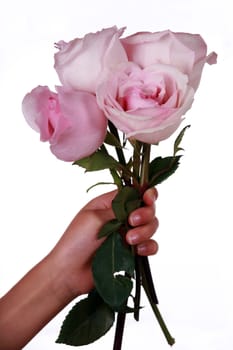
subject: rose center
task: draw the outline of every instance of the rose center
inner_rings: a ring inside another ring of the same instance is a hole
[[[165,89],[161,86],[157,86],[153,89],[150,87],[130,87],[125,90],[124,95],[124,96],[119,98],[119,102],[125,111],[141,109],[142,108],[152,108],[161,105],[166,102],[167,98]]]
[[[56,128],[56,126],[58,119],[59,111],[59,107],[58,103],[55,98],[51,97],[49,97],[48,106],[49,115],[48,118],[48,131],[51,137],[53,135]]]

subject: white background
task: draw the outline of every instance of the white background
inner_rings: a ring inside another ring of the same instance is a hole
[[[24,95],[37,85],[49,85],[51,90],[58,81],[53,66],[54,42],[63,39],[69,41],[75,37],[113,25],[127,26],[126,36],[141,30],[156,31],[167,29],[201,34],[208,44],[209,52],[214,51],[218,52],[218,65],[205,67],[203,77],[192,108],[186,115],[186,124],[191,123],[192,127],[187,131],[183,144],[185,151],[180,168],[174,176],[159,187],[157,210],[160,226],[156,236],[160,246],[159,254],[150,259],[160,302],[160,308],[176,341],[173,350],[230,350],[233,346],[233,321],[232,234],[232,91],[233,33],[231,1],[199,0],[192,1],[184,0],[139,0],[100,0],[14,1],[8,0],[0,5],[0,111],[1,115],[0,150],[0,295],[4,294],[20,277],[49,252],[77,211],[92,197],[111,188],[98,188],[86,195],[85,189],[96,181],[97,174],[85,176],[81,169],[57,160],[50,152],[48,145],[39,142],[39,136],[27,126],[21,112],[21,102]],[[128,317],[123,349],[142,349],[169,349],[154,319],[147,302],[142,312],[141,322],[137,323]],[[54,344],[61,323],[71,304],[26,346],[26,350],[65,350],[71,347]],[[114,334],[114,329],[101,340],[83,349],[111,349]],[[173,139],[164,142],[165,151],[171,152]],[[104,181],[106,173],[100,173],[99,178]]]

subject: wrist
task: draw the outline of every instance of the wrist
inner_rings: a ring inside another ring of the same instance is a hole
[[[47,268],[50,287],[50,289],[54,296],[58,301],[62,308],[64,307],[70,302],[77,296],[67,282],[68,276],[67,270],[63,263],[62,264],[63,259],[61,257],[60,259],[52,252],[47,256],[45,257],[42,263],[45,263]]]

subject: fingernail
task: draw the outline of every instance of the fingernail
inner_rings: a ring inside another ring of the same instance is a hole
[[[155,190],[153,189],[151,189],[150,194],[151,199],[154,201],[155,201],[157,197],[156,194]]]
[[[143,254],[147,252],[147,246],[143,244],[141,244],[137,246],[137,250],[139,254]]]
[[[128,234],[127,236],[127,240],[129,244],[133,245],[137,243],[138,241],[138,235],[136,234]]]
[[[140,223],[141,218],[140,215],[136,214],[133,214],[130,218],[130,223],[131,225],[136,226]]]

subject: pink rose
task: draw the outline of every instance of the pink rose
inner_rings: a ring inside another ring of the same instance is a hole
[[[120,39],[128,58],[128,62],[124,61],[104,71],[96,92],[98,104],[110,121],[119,129],[125,133],[127,138],[134,138],[143,142],[155,144],[169,137],[179,126],[185,113],[192,105],[195,91],[199,84],[203,67],[206,61],[211,64],[216,62],[216,53],[206,57],[207,48],[205,43],[199,35],[195,35],[183,33],[173,33],[169,31],[155,33],[137,33],[124,39]]]
[[[105,29],[96,33],[89,33],[82,39],[77,38],[67,43],[61,41],[56,44],[59,50],[55,55],[55,62],[54,66],[58,74],[60,80],[63,85],[76,90],[84,90],[90,92],[95,93],[97,82],[98,84],[98,78],[104,67],[108,67],[115,66],[118,62],[127,61],[127,56],[124,49],[120,43],[119,38],[123,32],[124,28],[119,30],[115,27],[111,28]]]
[[[90,155],[103,143],[106,134],[107,120],[102,112],[97,105],[95,96],[89,93],[80,91],[74,91],[61,87],[57,87],[57,93],[51,92],[47,86],[38,86],[24,97],[22,107],[25,118],[31,127],[40,133],[41,141],[49,141],[52,153],[58,158],[65,161],[74,161]]]
[[[200,36],[186,33],[174,33],[169,30],[155,33],[146,32],[134,34],[125,38],[121,39],[124,29],[118,30],[115,26],[98,32],[85,35],[83,39],[75,39],[68,43],[59,42],[57,46],[60,50],[55,56],[55,68],[63,85],[76,90],[84,90],[96,94],[98,105],[104,112],[107,118],[119,129],[125,133],[127,138],[134,138],[146,143],[156,143],[169,137],[179,126],[187,110],[191,107],[195,92],[200,82],[203,67],[206,62],[211,64],[216,62],[216,53],[207,56],[207,48],[205,42]]]
[[[119,67],[113,72],[109,72],[106,78],[97,90],[97,97],[99,106],[103,109],[108,119],[112,121],[115,126],[126,134],[126,137],[136,139],[151,144],[155,144],[169,137],[179,126],[182,120],[182,116],[191,106],[193,100],[194,90],[188,86],[188,77],[175,68],[159,64],[142,69],[136,64],[129,62]]]
[[[122,39],[121,41],[126,51],[129,61],[132,61],[138,64],[142,69],[152,65],[160,63],[173,66],[189,77],[189,84],[196,91],[200,81],[203,67],[206,62],[211,64],[216,63],[216,54],[212,53],[208,56],[206,56],[207,52],[207,48],[206,44],[200,35],[196,34],[182,33],[175,33],[168,30],[154,33],[147,32],[137,33]]]

